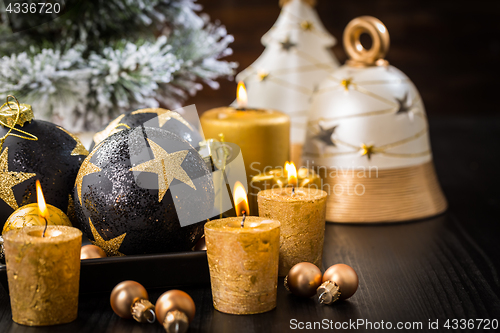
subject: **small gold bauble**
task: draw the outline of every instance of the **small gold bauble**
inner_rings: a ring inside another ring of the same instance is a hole
[[[322,275],[320,269],[315,265],[311,263],[307,262],[303,262],[295,265],[291,268],[286,279],[286,287],[295,295],[303,297],[312,297],[316,292],[316,290],[320,285],[322,281]]]
[[[102,258],[107,257],[107,256],[103,249],[98,246],[88,244],[90,245],[86,245],[81,248],[81,252],[80,259],[84,260],[85,259],[91,259]]]
[[[148,299],[148,294],[145,288],[140,284],[134,281],[128,280],[122,282],[115,286],[111,293],[110,300],[111,306],[114,312],[119,316],[126,319],[132,318],[132,313],[131,309],[133,304],[138,301],[142,299]]]
[[[28,226],[38,226],[45,225],[45,220],[40,217],[39,207],[37,203],[32,203],[19,208],[11,214],[5,223],[3,229],[2,234],[4,234],[8,231],[21,228]],[[72,225],[69,219],[63,211],[53,205],[47,204],[47,207],[49,215],[46,220],[48,225],[55,225],[72,226]]]
[[[352,267],[344,264],[337,264],[328,268],[323,275],[322,282],[332,281],[338,285],[341,293],[339,299],[344,300],[352,296],[356,291],[358,287],[359,281],[357,274]]]
[[[190,322],[193,320],[195,313],[195,304],[191,297],[185,292],[178,290],[170,290],[160,296],[156,303],[156,315],[159,321],[164,327],[167,333],[175,332],[182,333],[186,331]]]

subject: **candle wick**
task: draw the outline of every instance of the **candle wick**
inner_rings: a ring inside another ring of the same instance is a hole
[[[246,218],[246,213],[244,210],[242,213],[243,218],[242,219],[241,225],[242,229],[244,227],[244,223]]]
[[[295,193],[295,186],[292,185],[292,195],[296,194]]]
[[[42,216],[42,220],[43,218],[45,222],[45,227],[43,233],[42,232],[42,237],[45,237],[45,235],[47,228],[48,225],[47,220],[46,218]]]

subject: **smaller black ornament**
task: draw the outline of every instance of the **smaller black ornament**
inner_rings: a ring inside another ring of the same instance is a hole
[[[52,123],[34,119],[33,112],[30,105],[24,104],[15,104],[11,102],[10,108],[6,104],[0,108],[0,138],[4,138],[0,145],[0,223],[3,225],[9,216],[18,208],[28,204],[37,202],[35,183],[38,178],[43,189],[46,202],[66,212],[70,205],[72,190],[80,166],[88,153],[78,138],[63,128]]]
[[[79,227],[94,244],[104,249],[109,256],[184,251],[190,250],[203,234],[203,228],[207,218],[211,216],[214,203],[214,189],[211,172],[200,155],[189,143],[173,133],[160,129],[141,126],[132,129],[126,129],[114,134],[96,146],[84,162],[77,177],[75,188],[75,209]]]
[[[203,141],[203,139],[199,132],[177,112],[161,108],[148,108],[138,110],[123,114],[113,120],[94,135],[90,150],[90,151],[99,143],[106,138],[115,133],[127,128],[134,128],[143,124],[145,127],[160,128],[172,132],[188,142],[194,147],[198,147],[199,143]]]

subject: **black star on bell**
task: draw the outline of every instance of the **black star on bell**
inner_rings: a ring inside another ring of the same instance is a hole
[[[326,129],[319,125],[320,132],[312,138],[318,140],[324,143],[328,146],[336,147],[334,146],[336,146],[332,139],[332,136],[335,130],[338,126],[339,125],[334,126],[330,128]]]
[[[411,112],[411,111],[413,108],[413,102],[410,101],[408,92],[407,91],[402,99],[395,98],[398,104],[398,112],[397,110],[396,114],[406,113]]]

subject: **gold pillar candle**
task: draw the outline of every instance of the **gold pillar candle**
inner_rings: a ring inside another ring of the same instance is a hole
[[[22,228],[28,226],[41,225],[45,226],[45,219],[41,218],[38,203],[32,203],[19,208],[11,214],[5,223],[3,229],[2,234],[14,229]],[[48,214],[47,221],[48,225],[57,225],[72,226],[72,225],[68,217],[58,208],[47,203]]]
[[[280,225],[279,221],[255,217],[246,217],[243,228],[241,227],[242,217],[234,217],[211,221],[205,224],[205,235],[214,306],[218,311],[231,314],[254,314],[269,311],[276,307],[279,249]]]
[[[290,156],[291,160],[294,164],[298,166],[302,166],[302,158],[303,144],[301,143],[292,143],[291,145],[290,152]]]
[[[266,189],[277,188],[285,188],[288,184],[288,176],[284,168],[277,168],[265,172],[265,173],[252,177],[249,188],[249,197],[255,199],[250,201],[250,211],[258,213],[257,200],[258,191],[259,192]],[[315,171],[303,167],[298,170],[297,175],[297,187],[307,187],[317,189],[322,189],[322,179]],[[255,202],[255,206],[252,206],[251,202]]]
[[[262,191],[258,193],[258,197],[259,213],[260,217],[279,220],[281,224],[279,264],[279,276],[286,276],[291,267],[300,262],[310,262],[321,268],[325,226],[326,202],[327,193],[322,190],[311,188],[276,188]]]
[[[201,125],[206,139],[219,139],[220,134],[224,134],[224,140],[229,143],[233,143],[239,146],[244,160],[248,183],[255,176],[262,173],[266,167],[275,168],[282,165],[289,160],[290,140],[290,119],[288,115],[274,110],[245,108],[245,103],[240,101],[240,94],[238,94],[240,108],[228,107],[222,107],[206,111],[201,117]],[[250,204],[251,211],[256,215],[257,210],[251,208],[256,206],[256,198],[249,198],[255,202]],[[242,91],[242,85],[239,85],[238,92]]]
[[[223,134],[226,142],[237,144],[241,150],[245,163],[247,174],[253,176],[263,171],[265,167],[274,167],[282,165],[288,160],[289,154],[289,132],[290,124],[288,116],[278,111],[262,109],[239,109],[231,107],[222,107],[206,111],[201,117],[201,123],[205,137],[208,139],[219,139],[219,134]]]
[[[76,228],[65,226],[56,226],[48,225],[44,238],[41,236],[46,226],[29,226],[21,229],[11,230],[4,235],[4,242],[10,298],[11,298],[12,318],[16,323],[31,326],[40,326],[61,324],[70,322],[77,318],[80,269],[80,253],[82,233]]]

